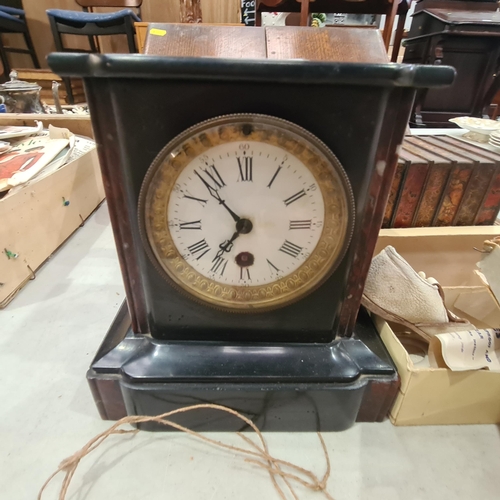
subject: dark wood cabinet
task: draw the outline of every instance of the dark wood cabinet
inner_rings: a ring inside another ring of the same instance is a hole
[[[486,112],[500,84],[496,75],[500,65],[500,13],[490,10],[473,10],[469,2],[447,2],[441,5],[438,1],[439,8],[428,8],[415,13],[408,38],[405,42],[406,49],[403,61],[405,63],[454,66],[458,74],[451,88],[425,90],[418,92],[412,114],[411,125],[416,126],[441,127],[454,126],[447,120],[459,116],[481,116]],[[492,4],[477,3],[478,9],[495,8]],[[468,5],[468,10],[462,9],[463,5]]]

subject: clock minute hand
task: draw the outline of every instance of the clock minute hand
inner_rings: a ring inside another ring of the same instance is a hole
[[[223,205],[225,209],[229,212],[235,222],[238,222],[241,218],[233,211],[227,206],[224,200],[223,201],[218,192],[218,191],[208,184],[203,177],[201,177],[195,170],[195,172],[203,183],[209,192],[209,194],[219,202],[219,204]]]
[[[220,196],[219,199],[219,204],[223,205],[230,214],[235,222],[239,222],[241,219],[238,215],[233,212],[226,204],[224,200],[220,199]]]

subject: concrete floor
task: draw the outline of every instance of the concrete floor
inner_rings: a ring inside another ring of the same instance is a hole
[[[111,424],[100,420],[85,380],[86,370],[124,296],[106,205],[103,205],[52,258],[6,309],[0,312],[0,399],[2,406],[0,421],[0,498],[8,500],[35,499],[40,487],[61,461],[79,449],[96,434],[108,428]],[[500,496],[500,429],[497,425],[397,428],[386,422],[382,424],[358,424],[346,432],[324,434],[333,468],[327,491],[337,500],[457,500],[464,499],[497,500]],[[279,498],[266,473],[229,452],[222,451],[178,433],[140,433],[134,436],[113,437],[81,463],[67,498],[77,500],[219,499],[255,500]],[[326,466],[317,435],[268,433],[265,437],[273,455],[308,468],[321,476]],[[307,491],[301,486],[297,491],[299,499],[323,498],[321,494]],[[217,439],[240,445],[237,435],[210,434]],[[43,498],[56,499],[56,481]]]

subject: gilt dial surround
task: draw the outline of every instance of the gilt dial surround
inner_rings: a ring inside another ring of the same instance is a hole
[[[234,312],[257,312],[287,305],[305,296],[323,283],[337,267],[349,244],[354,222],[354,202],[348,179],[339,161],[319,139],[295,124],[269,116],[252,114],[222,116],[195,125],[172,140],[159,154],[150,167],[143,183],[139,199],[139,222],[144,246],[155,267],[168,282],[194,299],[208,305]]]

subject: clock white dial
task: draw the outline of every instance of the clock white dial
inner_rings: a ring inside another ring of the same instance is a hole
[[[279,147],[266,143],[237,141],[215,146],[193,160],[184,168],[178,178],[168,203],[168,222],[173,241],[178,251],[189,264],[201,274],[217,282],[243,286],[272,283],[296,271],[316,247],[321,235],[324,221],[324,204],[322,194],[312,173],[297,157]],[[239,232],[233,241],[231,240],[237,230],[235,216],[249,222],[250,231]]]
[[[286,121],[263,115],[228,115],[201,123],[187,130],[172,140],[161,152],[151,166],[144,180],[139,199],[139,222],[146,251],[155,267],[167,281],[196,300],[223,309],[243,312],[260,311],[287,305],[311,292],[331,275],[341,260],[350,241],[354,220],[353,198],[347,177],[339,162],[323,143],[303,129]]]

